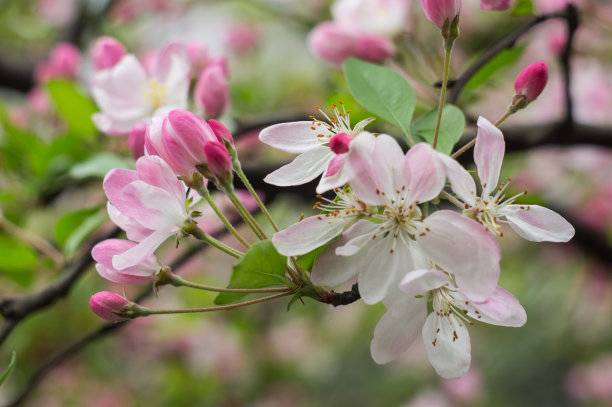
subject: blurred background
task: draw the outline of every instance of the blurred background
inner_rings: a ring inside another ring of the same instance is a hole
[[[148,58],[172,40],[199,45],[200,58],[227,58],[230,101],[220,119],[232,130],[247,174],[264,194],[279,224],[286,227],[312,211],[314,184],[277,190],[261,182],[266,174],[292,158],[257,142],[259,129],[275,123],[306,119],[319,106],[329,112],[340,99],[351,112],[352,123],[369,116],[349,94],[340,68],[320,58],[308,35],[318,24],[332,19],[330,0],[114,0],[0,0],[0,297],[0,313],[5,316],[0,353],[0,366],[7,366],[13,349],[17,354],[17,367],[0,389],[0,404],[39,407],[244,406],[612,406],[612,78],[612,4],[606,0],[519,0],[504,12],[482,12],[476,0],[465,0],[451,77],[459,77],[484,51],[539,14],[577,12],[579,26],[572,27],[568,18],[552,18],[535,26],[474,74],[454,101],[466,112],[469,126],[465,136],[474,135],[474,121],[480,114],[493,121],[501,116],[512,98],[514,78],[525,65],[542,60],[550,67],[550,80],[540,99],[502,124],[509,150],[503,171],[516,191],[529,190],[525,202],[552,207],[575,225],[577,237],[569,244],[530,243],[509,232],[500,240],[503,252],[501,285],[515,294],[526,310],[529,320],[523,328],[503,328],[481,324],[471,327],[473,368],[462,380],[441,380],[430,366],[420,341],[399,360],[381,367],[370,359],[369,344],[377,321],[384,312],[382,304],[367,307],[361,301],[338,309],[307,299],[288,308],[286,298],[230,312],[145,318],[117,326],[105,325],[88,309],[89,296],[104,289],[137,297],[142,287],[116,286],[102,279],[88,262],[67,294],[18,321],[9,332],[5,300],[31,295],[58,281],[86,255],[92,241],[115,231],[106,214],[101,180],[110,168],[133,168],[136,155],[126,137],[97,133],[90,116],[98,110],[88,88],[95,70],[90,57],[91,44],[101,35],[114,36],[146,66]],[[390,65],[407,77],[417,92],[417,116],[436,105],[443,58],[438,31],[425,19],[418,0],[406,1],[409,9],[395,33],[388,34],[396,49]],[[187,240],[177,248],[168,241],[159,258],[168,265],[186,253],[192,254],[177,270],[192,280],[224,286],[230,277],[233,259],[214,251],[193,249]],[[211,304],[214,297],[203,292],[164,287],[144,302],[156,308],[196,307]],[[398,135],[397,130],[378,119],[372,129]]]

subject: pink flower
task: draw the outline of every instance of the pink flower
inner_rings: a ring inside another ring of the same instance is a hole
[[[456,379],[463,376],[469,369],[471,361],[471,347],[467,324],[472,325],[472,320],[501,326],[520,327],[526,322],[526,313],[515,297],[501,287],[497,287],[482,300],[476,302],[458,286],[453,275],[435,268],[412,270],[402,279],[398,290],[392,291],[383,301],[388,310],[377,324],[371,346],[372,357],[377,363],[382,364],[390,362],[408,349],[421,331],[427,354],[431,364],[439,375],[447,379]],[[427,316],[427,302],[431,299],[433,312]],[[476,291],[481,288],[475,286],[471,288]],[[427,267],[434,267],[431,262]]]
[[[90,56],[94,67],[98,70],[108,69],[114,67],[126,53],[125,47],[118,41],[114,37],[104,36],[97,39],[92,46],[90,52]]]
[[[127,319],[117,315],[117,313],[123,313],[129,310],[134,304],[130,301],[119,295],[108,291],[104,291],[94,294],[90,299],[90,307],[96,315],[105,320],[112,322],[119,322]]]
[[[181,109],[187,107],[187,99],[189,87],[189,64],[185,48],[172,43],[161,51],[152,68],[151,74],[147,72],[134,55],[130,54],[123,56],[119,62],[111,68],[100,71],[95,74],[91,82],[91,90],[94,98],[102,112],[94,114],[92,119],[100,131],[111,134],[124,134],[129,132],[135,124],[147,122],[158,110]]]
[[[142,123],[133,126],[128,138],[128,143],[132,152],[132,156],[136,159],[144,155],[145,141],[145,135],[147,130],[147,126]]]
[[[192,74],[196,74],[202,71],[208,64],[211,60],[210,52],[206,46],[202,43],[198,41],[193,41],[188,43],[187,44],[187,49],[189,61],[191,66],[191,70]]]
[[[515,98],[525,98],[527,104],[535,100],[542,92],[548,80],[548,67],[543,61],[532,64],[523,69],[516,78],[514,86],[515,88]]]
[[[222,115],[228,109],[230,100],[226,62],[221,60],[210,64],[202,70],[195,88],[194,99],[196,105],[206,118],[216,118]]]
[[[60,43],[55,46],[51,52],[49,60],[42,63],[36,67],[35,75],[37,82],[45,82],[54,78],[60,78],[71,79],[76,77],[80,64],[81,58],[80,51],[73,45],[69,43]]]
[[[109,215],[112,221],[126,232],[129,239],[139,243],[120,254],[112,256],[112,269],[117,270],[123,270],[138,265],[151,256],[154,252],[167,238],[180,232],[189,217],[185,204],[185,187],[176,177],[173,171],[159,156],[146,156],[138,159],[135,170],[114,169],[107,174],[103,183],[104,190],[109,200],[108,209]]]
[[[108,239],[97,244],[92,250],[91,256],[97,263],[95,267],[99,274],[104,278],[112,282],[120,284],[138,284],[156,280],[156,274],[161,268],[158,264],[155,256],[151,254],[135,265],[121,270],[114,269],[112,262],[114,256],[119,255],[134,247],[138,243],[120,239]]]
[[[160,156],[172,169],[177,175],[187,182],[192,180],[194,174],[199,172],[197,166],[207,162],[204,146],[207,142],[218,141],[217,137],[208,124],[201,118],[186,110],[173,110],[166,114],[162,112],[155,116],[148,127],[145,137],[145,147],[148,154]]]
[[[233,23],[228,29],[226,43],[231,50],[236,53],[244,53],[256,47],[260,36],[258,27],[254,24],[247,21]]]
[[[460,14],[461,8],[461,0],[421,0],[422,7],[428,19],[441,30],[443,30],[446,21],[452,22]]]
[[[440,158],[446,167],[452,190],[465,205],[464,215],[472,218],[480,223],[493,235],[501,235],[500,228],[500,223],[507,223],[518,234],[527,240],[536,241],[567,242],[574,236],[574,229],[566,220],[554,211],[537,205],[517,205],[513,203],[522,193],[505,200],[504,192],[509,184],[504,182],[498,186],[500,172],[505,150],[505,144],[503,136],[500,130],[481,116],[478,120],[478,133],[474,150],[474,159],[478,169],[478,174],[482,187],[481,196],[476,196],[476,185],[470,174],[459,164],[447,156],[440,154]]]
[[[512,2],[511,0],[481,0],[480,5],[481,3],[481,9],[484,10],[505,10],[509,8],[511,6]]]
[[[343,133],[353,137],[357,136],[374,119],[372,118],[361,121],[355,127],[351,128],[349,115],[342,106],[342,112],[334,105],[334,118],[330,119],[327,115],[320,110],[330,123],[314,119],[310,122],[306,121],[300,122],[282,123],[265,128],[259,135],[260,141],[277,149],[292,153],[301,153],[292,162],[269,174],[265,177],[264,182],[279,186],[300,185],[311,181],[323,173],[322,179],[317,187],[317,193],[322,193],[328,190],[344,185],[348,179],[344,166],[346,154],[335,154],[329,147],[330,140],[335,135]]]
[[[408,16],[411,0],[338,0],[332,5],[331,10],[334,22],[338,25],[349,30],[370,34],[382,37],[390,38],[396,35],[406,28],[408,21]]]
[[[217,141],[211,141],[204,144],[204,153],[206,157],[206,162],[210,171],[220,185],[231,183],[232,179],[232,170],[233,172],[232,160],[225,146],[221,143]]]
[[[220,122],[214,119],[209,119],[208,123],[218,140],[223,143],[228,142],[231,144],[235,144],[233,138],[229,129]]]

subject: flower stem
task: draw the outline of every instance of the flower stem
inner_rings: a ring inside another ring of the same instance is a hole
[[[241,180],[247,189],[251,194],[254,198],[258,204],[260,208],[276,232],[280,231],[279,230],[271,215],[264,204],[259,197],[244,173],[238,160],[235,160],[233,164],[234,170],[238,175]]]
[[[239,200],[234,191],[233,188],[226,188],[224,191],[232,202],[242,217],[245,221],[251,228],[260,240],[264,240],[268,238],[263,231],[261,227],[250,213],[244,206],[240,200]]]
[[[239,303],[220,306],[212,307],[170,310],[154,310],[148,309],[144,312],[142,316],[152,315],[173,314],[194,313],[211,312],[213,311],[228,310],[246,306],[279,298],[289,295],[293,294],[295,292],[292,290],[286,290],[286,291],[276,294],[252,300]]]
[[[476,136],[475,138],[451,155],[451,158],[456,158],[473,146],[475,145],[476,141]],[[506,120],[512,113],[509,109],[494,125],[497,127],[498,126]]]
[[[445,47],[444,61],[443,76],[440,97],[438,109],[436,125],[432,147],[436,149],[438,139],[442,116],[443,109],[445,102],[449,74],[451,54],[452,50],[452,45],[446,48]]]
[[[237,289],[216,287],[195,283],[184,279],[172,273],[171,280],[171,284],[178,287],[180,286],[193,288],[208,291],[226,293],[260,293],[281,292],[285,292],[290,288],[286,287],[271,287],[267,288],[245,289]]]
[[[211,207],[223,223],[228,229],[246,248],[250,248],[250,244],[244,239],[223,214],[217,206],[212,199],[208,190],[203,184],[200,188],[197,188],[197,192],[203,197],[205,198]]]
[[[205,242],[232,256],[236,258],[240,258],[245,254],[235,249],[234,249],[209,235],[200,229],[194,224],[190,224],[186,225],[183,229],[184,232],[193,236],[197,239]]]
[[[462,209],[465,209],[465,205],[453,196],[447,192],[446,191],[442,191],[441,194],[444,198],[451,202],[458,207]]]

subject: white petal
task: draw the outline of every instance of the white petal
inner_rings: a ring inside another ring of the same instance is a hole
[[[497,212],[501,215],[505,215],[506,219],[513,230],[522,237],[528,240],[536,242],[544,241],[555,242],[568,242],[574,235],[575,231],[572,225],[559,214],[547,208],[536,205],[510,205]]]
[[[328,147],[322,146],[318,146],[307,151],[297,157],[290,163],[267,175],[264,180],[267,183],[279,186],[287,186],[300,185],[308,182],[320,175],[325,171],[334,154],[330,151]]]
[[[438,154],[427,143],[418,143],[409,150],[404,159],[403,168],[403,174],[410,193],[408,201],[411,203],[416,201],[421,202],[426,202],[438,196],[443,188],[445,183],[445,173],[444,168],[438,158]]]
[[[495,325],[514,327],[519,327],[525,324],[527,319],[526,312],[517,299],[509,292],[498,286],[491,296],[485,302],[479,302],[467,301],[468,305],[464,302],[462,306],[469,312],[466,314],[475,320]]]
[[[426,317],[426,304],[424,299],[412,299],[410,303],[405,309],[403,314],[399,315],[389,312],[385,313],[376,326],[370,348],[372,357],[375,362],[379,364],[385,364],[395,359],[409,348],[419,334],[419,331],[422,327]]]
[[[379,238],[366,247],[365,251],[366,255],[362,258],[362,262],[357,266],[359,271],[359,291],[363,301],[367,304],[374,304],[382,300],[388,293],[392,283],[397,281],[398,275],[405,264],[410,264],[410,250],[399,241],[394,250],[392,250],[394,238],[390,235],[385,238]]]
[[[366,132],[361,132],[349,145],[349,151],[347,154],[347,166],[349,181],[354,192],[361,200],[369,204],[377,205],[386,203],[387,199],[381,194],[379,181],[373,168],[372,157],[375,146],[375,142],[376,138],[370,133]]]
[[[471,362],[471,345],[468,331],[463,322],[458,320],[452,313],[447,317],[439,317],[435,313],[431,313],[427,318],[422,331],[423,339],[428,357],[437,374],[446,379],[456,379],[462,377],[469,369]]]
[[[446,175],[450,183],[452,191],[465,203],[469,204],[470,206],[474,206],[476,193],[476,185],[471,175],[455,160],[445,154],[439,153],[439,157],[446,171]]]
[[[350,238],[345,245],[338,247],[335,251],[336,254],[342,256],[352,256],[364,247],[368,243],[372,241],[379,227],[379,225],[366,220],[360,220],[344,234],[346,239]]]
[[[439,270],[431,269],[421,269],[412,271],[405,275],[401,281],[399,287],[405,294],[411,297],[424,294],[430,291],[441,287],[450,283],[449,275]]]
[[[164,230],[159,230],[154,232],[132,248],[119,255],[115,255],[112,260],[113,267],[117,270],[122,270],[134,266],[139,263],[144,259],[154,253],[157,248],[169,237],[173,234],[172,233]]]
[[[380,134],[375,140],[374,149],[372,153],[372,165],[378,185],[378,188],[390,196],[394,196],[397,190],[401,189],[405,182],[403,178],[403,164],[404,154],[400,146],[394,138],[385,134]]]
[[[304,121],[300,122],[282,123],[265,128],[259,133],[259,140],[277,149],[292,153],[302,153],[322,144],[318,135],[322,134],[326,136],[330,136],[334,134],[324,125],[317,125],[310,121]]]
[[[322,215],[317,215],[305,219],[281,231],[274,234],[272,241],[279,253],[288,256],[300,255],[305,254],[325,244],[341,233],[346,226],[353,220],[351,219],[339,219]]]
[[[478,169],[478,174],[483,187],[483,196],[489,196],[491,191],[497,187],[501,167],[505,150],[505,142],[502,132],[495,126],[483,117],[479,117],[477,124],[478,130],[474,152],[474,159]]]

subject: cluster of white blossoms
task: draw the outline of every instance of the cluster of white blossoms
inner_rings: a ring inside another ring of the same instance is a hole
[[[531,241],[566,242],[574,235],[574,228],[557,213],[539,206],[513,204],[516,197],[505,198],[506,183],[498,184],[505,146],[502,132],[483,117],[479,118],[474,157],[482,187],[479,196],[473,178],[457,161],[424,143],[415,144],[405,153],[394,138],[385,134],[376,135],[363,130],[368,121],[351,129],[347,114],[336,111],[337,115],[328,126],[316,121],[280,124],[261,131],[260,140],[278,149],[302,154],[291,163],[271,174],[266,180],[277,185],[300,185],[323,173],[317,193],[334,187],[335,197],[316,204],[322,213],[305,219],[275,234],[272,241],[279,253],[289,256],[299,256],[328,245],[315,262],[310,277],[315,285],[335,287],[357,279],[360,296],[366,304],[384,303],[387,311],[377,325],[371,345],[372,358],[378,363],[388,363],[408,349],[421,331],[429,360],[438,374],[446,378],[459,378],[468,371],[471,359],[470,338],[466,327],[476,321],[505,326],[522,326],[526,321],[526,313],[515,297],[499,286],[501,251],[497,240],[502,224],[508,224],[517,234]],[[459,210],[439,209],[439,198],[444,198],[458,206]],[[427,316],[428,302],[432,312]]]

